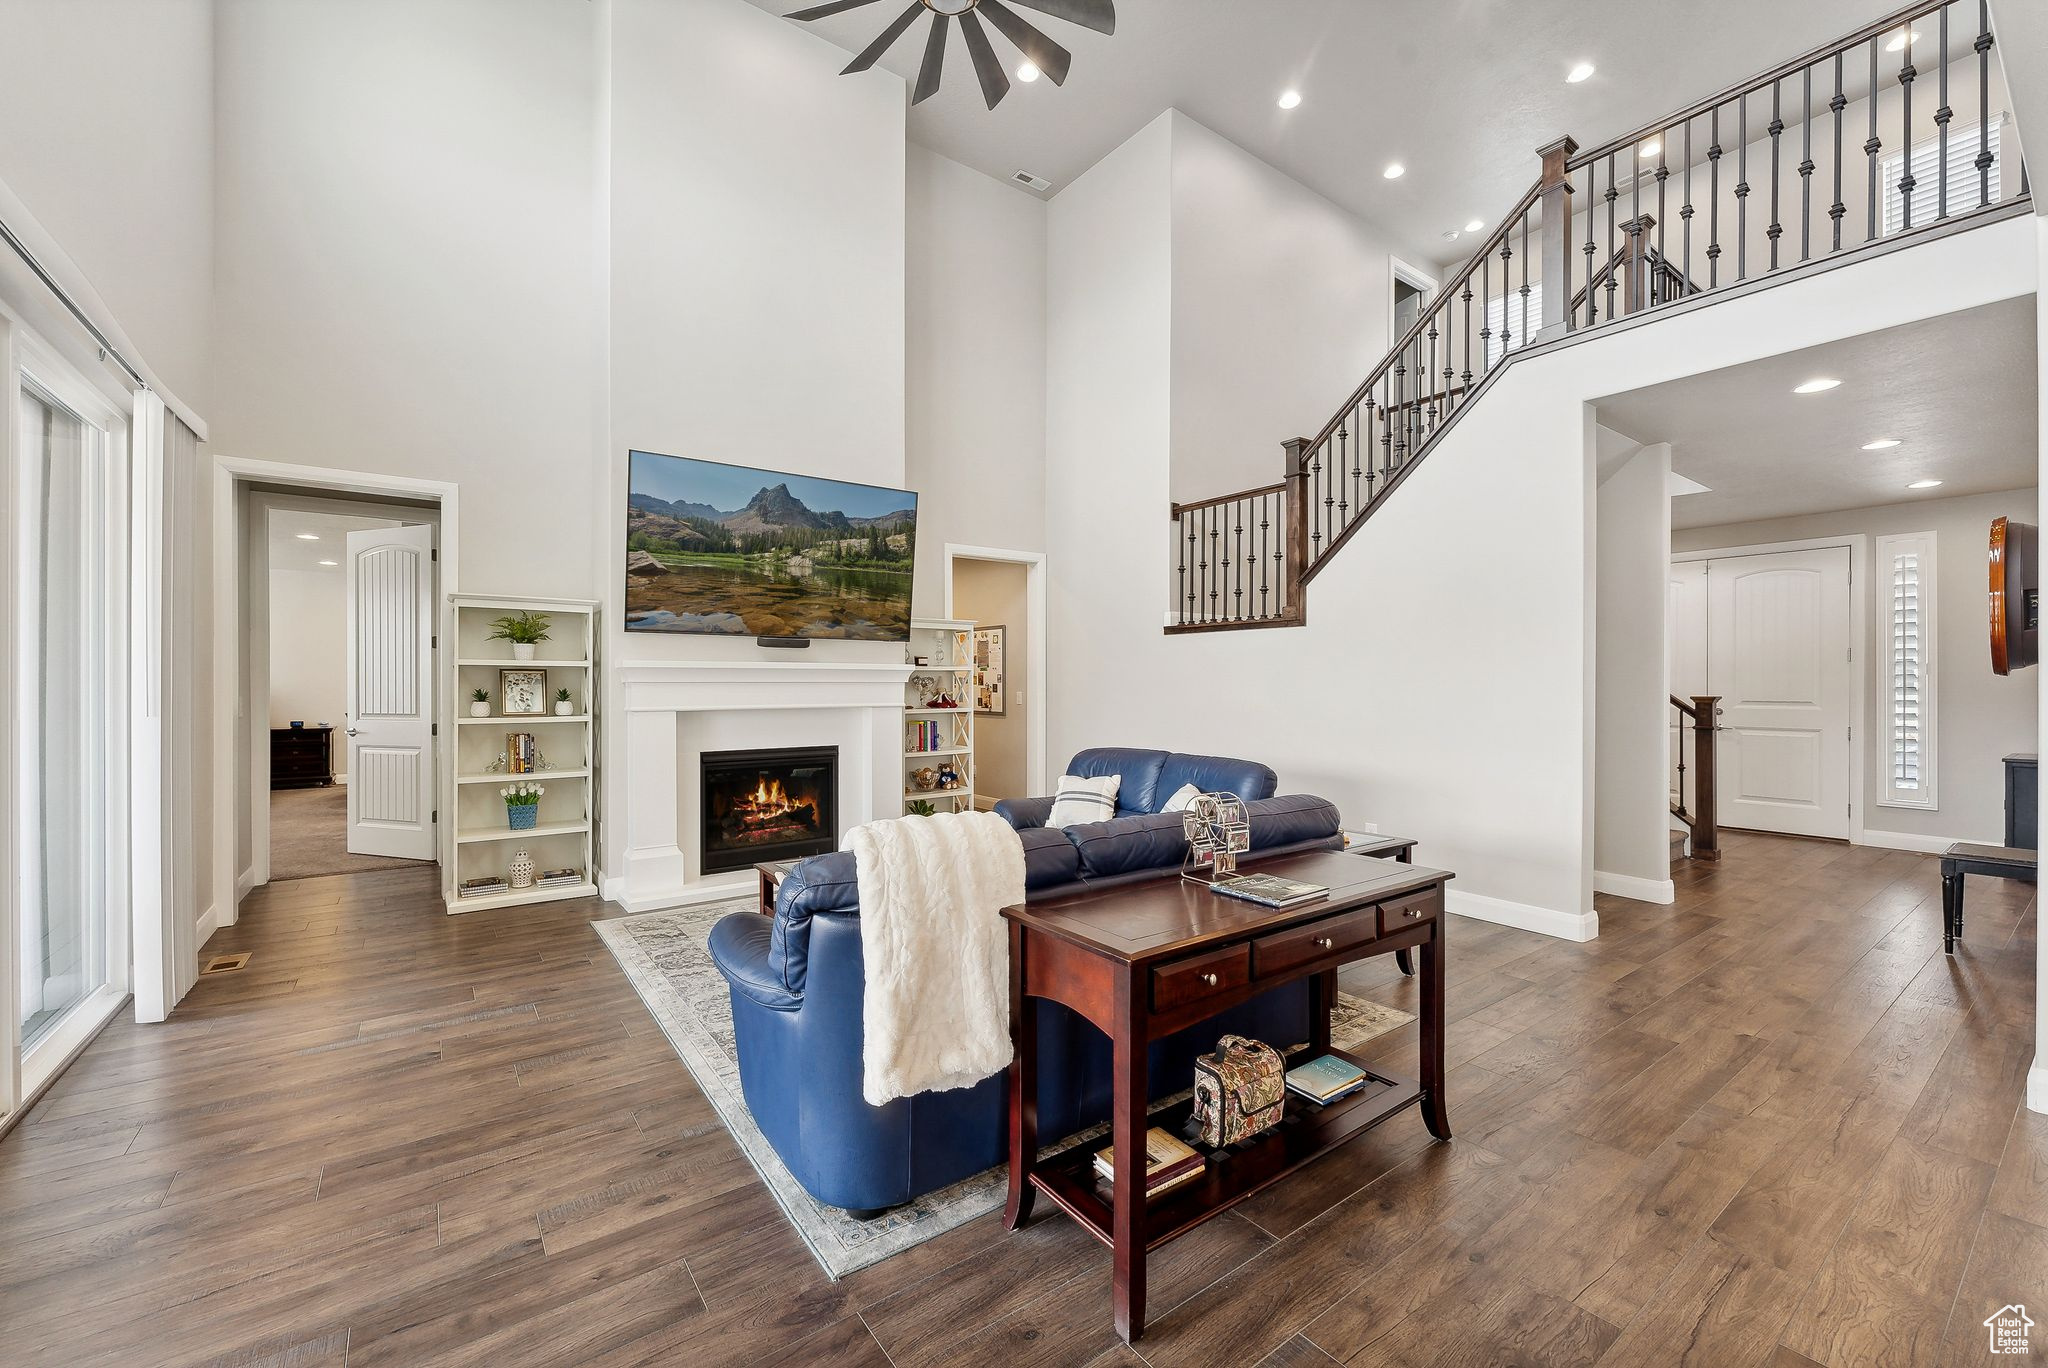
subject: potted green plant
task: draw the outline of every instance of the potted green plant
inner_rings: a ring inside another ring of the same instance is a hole
[[[554,704],[554,713],[559,716],[570,716],[574,714],[574,707],[568,687],[557,688]]]
[[[936,811],[935,805],[931,801],[920,799],[909,800],[906,806],[906,815],[929,816],[935,815]]]
[[[469,714],[473,717],[481,718],[489,716],[490,712],[489,696],[486,690],[482,688],[476,688],[471,691],[470,696]]]
[[[545,787],[522,781],[503,787],[500,791],[506,805],[509,828],[513,830],[530,830],[537,825],[538,806]]]
[[[502,640],[511,642],[514,660],[527,661],[534,659],[536,645],[549,639],[551,620],[548,615],[532,611],[502,616],[493,620],[486,640]]]

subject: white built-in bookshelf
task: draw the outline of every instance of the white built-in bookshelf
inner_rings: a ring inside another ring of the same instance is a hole
[[[969,811],[973,801],[974,723],[971,694],[973,622],[944,619],[912,619],[908,653],[913,668],[906,689],[903,734],[903,781],[905,812],[916,800],[930,801],[936,811]],[[919,788],[915,777],[922,768],[937,772],[948,766],[957,774],[957,786],[946,789]],[[958,707],[929,707],[919,680],[933,680],[937,692],[950,695]]]
[[[444,901],[450,914],[593,895],[596,890],[595,858],[599,605],[591,601],[455,595],[450,597],[449,635],[451,739],[442,749],[445,779],[440,811],[454,819],[452,857],[444,871]],[[549,640],[537,643],[531,660],[518,660],[511,642],[489,639],[494,619],[528,611],[549,617]],[[544,675],[538,714],[506,714],[502,670],[536,671]],[[501,789],[522,779],[545,788],[533,829],[512,830]],[[459,891],[468,880],[495,876],[509,881],[514,855],[523,848],[532,860],[536,882],[530,887],[467,895]],[[522,775],[509,772],[509,735],[531,733],[540,768]],[[579,876],[571,883],[543,885],[537,880],[549,869],[572,869]],[[472,692],[487,692],[488,715],[471,716]],[[556,691],[567,688],[571,696],[568,715],[555,713]]]

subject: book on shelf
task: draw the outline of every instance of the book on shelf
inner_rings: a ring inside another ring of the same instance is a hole
[[[458,887],[458,897],[474,897],[506,891],[509,886],[502,877],[489,876],[464,880]]]
[[[506,733],[506,751],[507,773],[512,774],[535,773],[538,757],[534,733],[521,731]]]
[[[1192,1181],[1203,1173],[1206,1161],[1203,1155],[1163,1128],[1151,1126],[1146,1133],[1146,1191],[1149,1198]],[[1106,1182],[1114,1183],[1115,1173],[1115,1146],[1105,1146],[1093,1156],[1094,1172]]]
[[[1361,1087],[1371,1077],[1362,1069],[1337,1055],[1325,1054],[1287,1071],[1285,1077],[1286,1085],[1289,1090],[1318,1103],[1333,1101]]]
[[[1327,895],[1328,887],[1267,874],[1248,874],[1213,881],[1209,887],[1218,894],[1273,908],[1285,908],[1310,902]]]

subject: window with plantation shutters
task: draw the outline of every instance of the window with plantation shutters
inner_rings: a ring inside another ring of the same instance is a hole
[[[1932,532],[1878,537],[1876,558],[1882,639],[1882,676],[1884,805],[1931,809],[1936,807],[1934,750],[1935,702],[1934,656],[1935,608],[1934,536]]]
[[[1985,125],[1950,125],[1947,146],[1946,210],[1950,216],[2000,201],[2001,172],[2000,134],[2004,116],[1995,114]],[[1882,232],[1886,236],[1910,227],[1923,227],[1936,221],[1942,210],[1939,170],[1943,160],[1938,136],[1914,143],[1912,154],[1913,189],[1910,225],[1906,220],[1906,202],[1901,186],[1901,159],[1897,152],[1883,158],[1881,172],[1884,189]],[[1975,163],[1981,151],[1988,151],[1993,159],[1988,169],[1988,188]]]
[[[1507,350],[1519,350],[1542,326],[1542,281],[1529,282],[1526,302],[1519,286],[1489,300],[1486,307],[1485,327],[1490,331],[1485,341],[1486,361],[1489,366],[1498,362]]]

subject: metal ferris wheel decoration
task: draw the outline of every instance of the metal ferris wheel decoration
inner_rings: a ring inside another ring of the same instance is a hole
[[[932,19],[912,98],[913,106],[938,92],[950,27],[956,19],[988,108],[993,109],[1010,91],[1010,79],[981,22],[981,16],[1057,86],[1063,84],[1071,65],[1071,54],[1000,0],[914,0],[841,72],[845,75],[868,70],[927,12]],[[1114,0],[1014,0],[1015,4],[1110,35],[1116,30]],[[881,2],[877,0],[832,0],[784,16],[792,20],[809,22]]]

